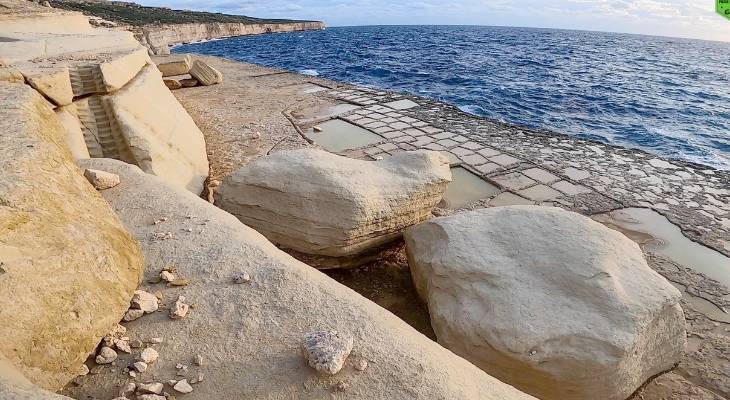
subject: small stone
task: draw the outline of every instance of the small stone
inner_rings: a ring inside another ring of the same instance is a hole
[[[319,126],[314,126],[313,129],[314,132],[321,132],[324,130]]]
[[[169,314],[170,318],[175,319],[180,319],[184,318],[187,314],[189,310],[189,305],[185,303],[185,297],[180,295],[170,309]]]
[[[141,340],[137,339],[130,341],[130,347],[135,348],[140,348],[143,346],[143,342]]]
[[[148,364],[150,364],[154,362],[158,359],[159,355],[157,351],[151,348],[145,348],[141,353],[139,357],[139,361],[142,361]]]
[[[204,359],[202,355],[198,354],[199,355],[196,355],[194,359],[195,365],[199,366],[203,366],[204,362]]]
[[[136,361],[132,366],[136,371],[141,373],[146,371],[148,367],[147,363],[146,363],[142,361]]]
[[[177,380],[172,379],[167,381],[168,385],[172,387],[177,383]]]
[[[137,389],[137,394],[160,394],[165,386],[161,383],[157,382],[153,382],[151,383],[142,383],[138,384]]]
[[[137,374],[137,372],[133,370],[129,370],[131,371],[128,371],[129,376],[132,378],[136,378]]]
[[[160,277],[163,281],[170,282],[174,281],[176,278],[174,274],[169,271],[165,270],[164,270],[160,273]]]
[[[112,349],[108,347],[102,347],[97,354],[95,360],[97,364],[111,364],[117,357],[117,353]]]
[[[125,314],[123,318],[124,322],[130,322],[135,320],[139,318],[144,315],[144,311],[139,309],[129,309]]]
[[[193,384],[202,382],[204,380],[205,374],[201,372],[198,372],[197,378],[195,378],[190,382],[193,383]]]
[[[133,394],[136,390],[136,385],[134,382],[130,382],[120,389],[118,393],[120,397],[126,397]]]
[[[85,169],[84,175],[91,184],[98,190],[103,190],[111,188],[116,186],[120,183],[120,179],[119,175],[103,171],[91,169]]]
[[[164,396],[156,394],[145,394],[143,395],[139,395],[135,398],[138,400],[169,400]]]
[[[249,283],[251,281],[251,277],[250,276],[247,272],[242,272],[244,273],[239,273],[235,275],[233,281],[237,284]]]
[[[331,375],[338,373],[342,368],[353,347],[354,339],[336,331],[320,331],[306,334],[303,339],[302,346],[304,356],[308,361],[310,366],[319,372]]]
[[[180,376],[186,376],[188,371],[188,366],[184,365],[182,365],[178,370],[177,375]]]
[[[173,90],[179,89],[183,87],[182,83],[180,81],[173,79],[163,79],[163,82],[168,89]]]
[[[368,365],[368,361],[364,359],[361,359],[355,363],[354,368],[358,371],[363,371],[367,369]]]
[[[349,387],[349,386],[350,385],[343,381],[338,381],[333,388],[334,391],[337,392],[342,392],[346,391]]]
[[[184,394],[189,393],[193,391],[193,387],[190,385],[186,379],[183,379],[179,381],[173,386],[173,389],[179,392]]]
[[[129,341],[124,340],[120,339],[115,339],[114,341],[114,345],[116,348],[118,350],[128,354],[132,352],[129,342]]]
[[[132,307],[130,308],[143,310],[146,313],[150,313],[154,312],[158,310],[159,306],[158,300],[156,296],[148,292],[140,290],[136,290],[131,301]]]
[[[80,365],[78,376],[84,376],[88,375],[90,371],[87,365],[85,364],[81,364],[81,367]]]
[[[155,344],[159,344],[163,342],[163,338],[161,337],[153,337],[148,340],[148,343]]]
[[[117,338],[123,338],[125,334],[127,329],[123,325],[117,324],[116,325],[108,335],[109,336]]]

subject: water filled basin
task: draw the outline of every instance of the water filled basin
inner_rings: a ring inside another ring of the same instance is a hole
[[[316,125],[321,131],[316,133],[313,128],[308,130],[306,134],[313,141],[327,150],[333,152],[340,152],[346,150],[358,148],[380,142],[384,140],[384,138],[370,131],[345,121],[339,119],[335,119]]]
[[[475,174],[462,167],[451,168],[452,176],[452,180],[447,189],[439,206],[443,208],[457,209],[477,200],[491,197],[499,193],[500,189],[496,186],[482,179]]]

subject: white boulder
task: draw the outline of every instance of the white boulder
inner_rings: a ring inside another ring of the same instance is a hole
[[[448,159],[437,152],[423,151],[403,152],[378,162],[357,160],[314,149],[302,149],[277,153],[259,159],[241,168],[225,180],[216,194],[216,204],[266,236],[270,240],[283,246],[304,253],[332,257],[352,256],[399,238],[403,229],[430,218],[432,210],[439,202],[451,178]]]
[[[673,367],[680,359],[686,339],[683,312],[679,305],[680,292],[648,266],[638,245],[623,235],[581,215],[555,208],[534,206],[513,206],[474,211],[436,219],[411,228],[404,234],[414,282],[420,296],[428,303],[432,324],[440,343],[501,380],[545,400],[599,398],[609,400],[626,399],[650,377]]]
[[[191,57],[186,53],[185,55],[173,55],[162,57],[156,57],[154,60],[163,77],[175,76],[189,74],[191,67]]]
[[[222,73],[213,67],[204,62],[199,60],[194,60],[189,72],[191,76],[197,80],[201,85],[207,86],[217,84],[222,82],[223,78]]]

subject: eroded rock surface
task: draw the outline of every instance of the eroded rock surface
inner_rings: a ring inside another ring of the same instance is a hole
[[[185,380],[204,372],[204,380],[194,385],[194,391],[185,395],[186,399],[238,398],[267,399],[293,398],[318,400],[329,397],[339,381],[347,382],[348,389],[337,396],[344,399],[457,399],[504,400],[532,398],[502,383],[418,333],[398,318],[312,268],[297,261],[279,250],[258,233],[242,224],[236,218],[188,192],[170,185],[157,177],[144,174],[137,168],[114,160],[94,159],[84,161],[84,167],[106,170],[121,175],[122,183],[117,187],[101,192],[119,213],[125,224],[142,242],[148,265],[161,266],[176,265],[178,274],[189,279],[190,284],[183,287],[169,287],[148,282],[159,277],[160,268],[147,268],[142,290],[160,292],[166,305],[171,305],[181,294],[197,306],[185,319],[173,321],[164,313],[152,313],[127,324],[128,337],[164,337],[164,342],[155,345],[160,357],[142,375]],[[308,366],[302,355],[300,345],[304,333],[322,330],[347,331],[353,338],[355,345],[350,356],[335,378],[320,375]],[[78,379],[79,385],[66,390],[75,398],[112,398],[131,379],[107,367],[95,375],[91,374]],[[190,366],[186,376],[173,376],[180,362],[192,362],[195,354],[205,354],[205,366]],[[230,279],[244,268],[254,277],[248,285],[236,284]],[[362,358],[371,361],[365,371],[357,371],[351,363]],[[174,232],[174,236],[165,240],[152,240],[157,232]],[[166,221],[153,225],[163,215]]]
[[[59,120],[43,98],[26,84],[0,83],[0,153],[11,156],[0,156],[0,272],[0,353],[32,382],[47,389],[56,390],[77,375],[80,367],[99,341],[120,319],[141,276],[143,264],[139,245],[129,236],[112,210],[85,179],[64,144],[64,130]]]
[[[8,362],[0,358],[0,399],[7,400],[71,400],[69,397],[58,395],[40,388],[34,385],[30,382]]]
[[[401,153],[385,160],[376,162],[356,160],[313,149],[302,149],[277,153],[259,159],[241,168],[224,181],[217,194],[216,204],[235,215],[243,222],[257,230],[274,242],[303,253],[334,257],[351,256],[396,239],[405,228],[429,218],[432,210],[440,200],[451,178],[448,160],[437,152],[422,151]]]
[[[588,399],[598,395],[603,399],[625,399],[652,376],[671,368],[681,359],[686,341],[684,315],[678,303],[682,295],[669,282],[649,268],[638,245],[623,235],[578,214],[551,207],[513,206],[467,212],[433,220],[407,230],[405,234],[408,255],[416,288],[429,307],[431,318],[439,343],[470,360],[494,376],[542,399]]]

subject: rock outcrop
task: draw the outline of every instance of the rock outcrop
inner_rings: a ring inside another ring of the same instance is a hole
[[[302,149],[277,153],[259,159],[239,169],[224,181],[217,193],[216,204],[266,236],[270,240],[283,246],[303,253],[332,257],[349,257],[389,242],[399,237],[403,229],[429,218],[432,210],[439,202],[451,178],[448,160],[438,152],[421,151],[400,153],[381,161],[374,162],[357,160],[314,149]]]
[[[519,400],[532,398],[497,380],[423,336],[398,318],[344,286],[282,252],[255,231],[242,224],[236,218],[188,192],[169,184],[160,178],[142,173],[138,168],[115,160],[91,159],[82,161],[83,167],[108,171],[121,176],[121,184],[101,193],[118,212],[125,224],[141,242],[147,263],[160,268],[148,268],[141,289],[151,292],[161,292],[162,302],[169,306],[182,294],[195,306],[184,320],[172,320],[164,313],[151,313],[127,324],[126,336],[133,338],[164,338],[155,348],[160,356],[143,374],[180,379],[204,373],[204,382],[193,385],[194,391],[185,395],[184,399],[317,399],[330,398],[333,387],[348,387],[336,396],[343,399],[442,399]],[[335,377],[322,376],[307,365],[300,346],[303,335],[315,331],[337,331],[352,337],[354,346],[344,366]],[[113,398],[125,383],[118,372],[105,367],[97,374],[80,378],[81,385],[67,389],[73,398]],[[161,267],[176,265],[176,274],[188,280],[188,286],[171,287],[151,282],[159,277]],[[183,368],[175,368],[177,363],[192,362],[195,354],[205,354],[204,366],[190,366],[186,376]],[[131,364],[138,356],[139,349],[129,355],[119,354],[118,363]],[[250,282],[236,284],[232,279],[243,272],[250,273]],[[363,359],[372,361],[364,372],[353,367]]]
[[[650,377],[673,367],[680,359],[686,339],[683,312],[679,305],[681,293],[648,266],[638,245],[623,235],[583,216],[555,208],[532,206],[513,206],[468,212],[433,220],[407,230],[404,236],[416,290],[428,304],[433,327],[440,343],[501,380],[545,400],[561,400],[598,398],[610,400],[625,400]]]
[[[42,389],[34,385],[29,381],[8,362],[0,357],[0,399],[7,400],[73,400],[68,397],[56,394]]]
[[[0,6],[27,11],[5,15],[0,7],[0,16],[14,24],[0,25],[0,34],[4,37],[0,51],[0,62],[12,63],[12,69],[4,69],[3,80],[16,79],[16,70],[21,73],[25,80],[54,105],[59,107],[57,111],[66,129],[67,143],[75,158],[98,157],[112,157],[138,165],[147,172],[158,174],[199,194],[208,173],[208,165],[203,135],[183,108],[169,92],[151,61],[146,49],[137,42],[131,32],[93,28],[86,21],[86,28],[67,31],[52,24],[45,30],[35,22],[38,16],[46,17],[55,13],[63,17],[66,13],[15,0],[0,0]],[[23,20],[34,29],[18,30]]]
[[[0,357],[4,357],[32,382],[46,389],[56,390],[77,375],[84,361],[104,335],[116,324],[126,310],[129,299],[140,280],[143,264],[139,246],[124,229],[112,210],[85,179],[64,144],[64,128],[47,102],[28,85],[14,83],[0,83],[0,152],[6,156],[0,157],[0,322]]]
[[[170,46],[179,44],[220,38],[277,32],[287,32],[324,29],[325,25],[321,22],[312,21],[310,22],[300,22],[269,24],[225,23],[202,23],[180,24],[168,24],[144,26],[136,29],[135,33],[140,42],[147,47],[156,55],[165,55],[170,54]]]

